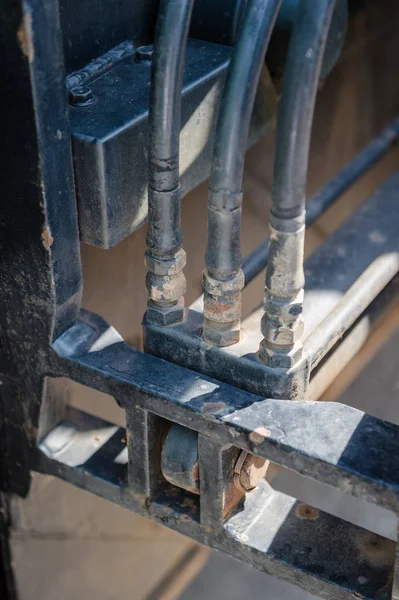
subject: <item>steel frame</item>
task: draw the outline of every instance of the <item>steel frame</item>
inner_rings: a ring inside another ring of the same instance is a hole
[[[27,495],[31,470],[53,475],[248,562],[266,572],[296,584],[324,598],[399,599],[398,583],[394,576],[395,543],[305,505],[260,483],[226,520],[223,515],[225,488],[223,452],[231,446],[261,456],[300,474],[399,513],[399,472],[395,464],[399,449],[399,428],[342,404],[270,400],[129,347],[103,318],[80,310],[82,283],[77,219],[58,6],[53,0],[4,1],[0,10],[0,43],[5,54],[5,88],[0,97],[1,114],[7,113],[4,135],[9,148],[2,161],[5,199],[1,212],[1,364],[0,413],[2,465],[1,492]],[[172,421],[198,433],[200,497],[165,483],[160,470],[160,433]],[[52,378],[65,377],[112,395],[126,413],[127,431],[63,405],[61,399],[49,398],[48,389]],[[24,166],[24,176],[8,176],[17,173],[15,165]]]

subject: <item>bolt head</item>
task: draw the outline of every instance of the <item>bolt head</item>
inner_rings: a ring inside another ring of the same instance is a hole
[[[205,319],[204,323],[202,336],[205,342],[212,344],[219,347],[226,347],[239,342],[241,334],[240,321],[233,323],[221,324]]]
[[[175,304],[169,305],[165,305],[157,304],[151,301],[148,302],[146,316],[146,320],[157,325],[166,326],[175,325],[183,321],[185,316],[184,303],[184,298],[180,298]]]
[[[248,492],[256,488],[260,481],[265,478],[268,469],[270,465],[270,461],[261,457],[250,454],[245,451],[242,451],[238,459],[234,469],[234,482],[240,491]]]
[[[88,106],[94,103],[93,95],[91,89],[87,86],[78,86],[69,91],[69,103],[74,106],[79,107]]]

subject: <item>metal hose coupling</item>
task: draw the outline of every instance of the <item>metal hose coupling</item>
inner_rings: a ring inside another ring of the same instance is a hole
[[[207,268],[203,272],[204,309],[203,339],[208,342],[220,347],[225,347],[238,342],[240,338],[241,308],[241,290],[243,289],[245,281],[243,271],[241,270],[231,278],[223,281],[216,279],[210,275]]]
[[[271,216],[269,247],[269,260],[266,275],[266,283],[264,305],[264,314],[261,321],[261,330],[264,337],[260,344],[259,359],[271,368],[290,369],[302,358],[302,344],[301,339],[304,329],[303,311],[304,289],[304,272],[303,268],[305,223],[305,213],[300,217],[293,219],[283,219]]]
[[[164,326],[176,324],[184,320],[184,297],[186,290],[186,281],[183,271],[186,264],[186,254],[181,245],[182,241],[180,225],[180,188],[170,191],[161,192],[148,188],[151,199],[149,206],[149,227],[147,237],[148,250],[145,254],[145,264],[148,270],[146,277],[146,287],[149,297],[146,316],[148,321]]]

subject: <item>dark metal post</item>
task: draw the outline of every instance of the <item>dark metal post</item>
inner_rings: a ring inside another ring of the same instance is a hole
[[[149,123],[149,223],[147,239],[148,250],[145,259],[148,270],[146,285],[149,297],[147,313],[147,320],[163,325],[170,325],[181,321],[184,316],[184,297],[186,286],[183,270],[187,256],[182,248],[179,164],[179,142],[182,80],[187,37],[194,0],[162,0],[159,10],[154,48]]]
[[[239,37],[234,51],[225,86],[217,128],[209,192],[208,213],[208,237],[206,255],[206,268],[203,275],[204,297],[204,323],[203,336],[205,340],[220,346],[228,346],[238,341],[240,336],[241,300],[241,290],[244,286],[244,277],[241,267],[240,235],[242,204],[242,180],[246,145],[255,96],[265,54],[281,0],[252,0],[248,5],[240,30]]]
[[[278,121],[269,246],[269,262],[266,275],[265,310],[261,325],[264,338],[260,344],[259,358],[271,368],[290,368],[302,357],[301,336],[303,332],[303,301],[304,275],[303,266],[305,223],[306,184],[311,133],[316,96],[324,50],[334,7],[336,0],[301,0],[298,15],[290,45]]]

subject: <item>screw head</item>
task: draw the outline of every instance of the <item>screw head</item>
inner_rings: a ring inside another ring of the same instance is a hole
[[[146,61],[150,61],[152,60],[153,52],[153,45],[147,45],[143,46],[140,46],[136,51],[136,58],[139,62]]]
[[[70,90],[69,95],[69,103],[72,105],[77,107],[88,106],[94,103],[93,95],[91,89],[87,86],[78,86]]]

